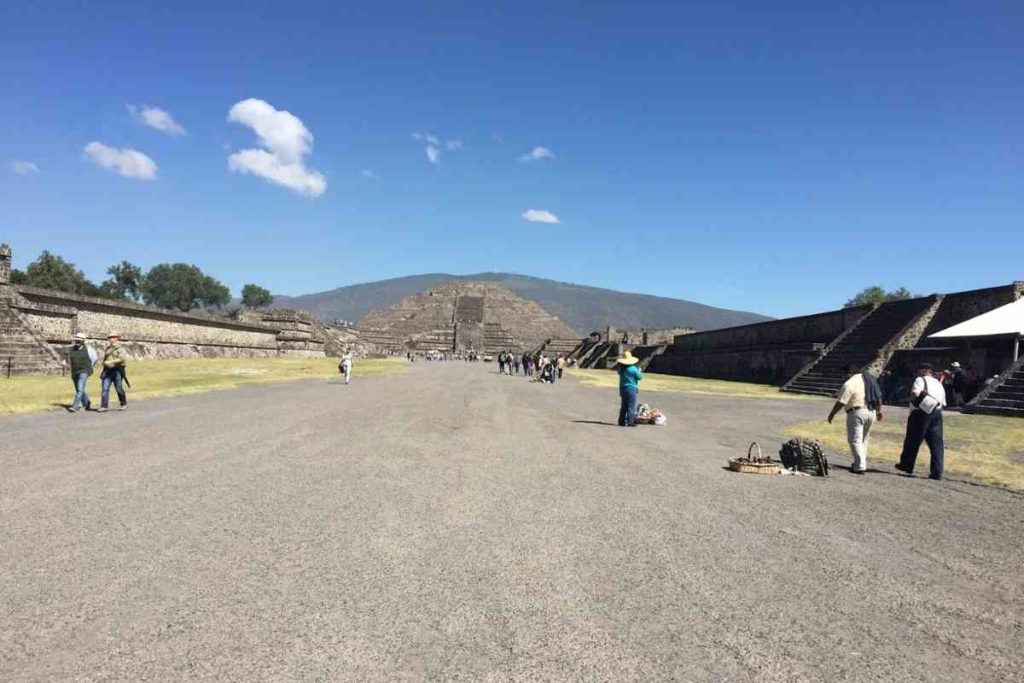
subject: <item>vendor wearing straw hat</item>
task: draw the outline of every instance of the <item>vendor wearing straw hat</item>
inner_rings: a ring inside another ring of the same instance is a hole
[[[639,359],[632,355],[630,351],[626,350],[616,360],[616,366],[619,376],[620,409],[618,421],[618,426],[631,427],[636,427],[636,416],[638,400],[638,383],[643,379],[643,374],[637,366]]]
[[[120,332],[111,332],[107,338],[108,345],[104,352],[103,365],[103,370],[101,374],[101,406],[98,412],[106,412],[109,404],[109,396],[111,384],[113,384],[119,399],[120,410],[125,410],[127,406],[127,398],[124,390],[126,358],[124,350],[120,344]]]

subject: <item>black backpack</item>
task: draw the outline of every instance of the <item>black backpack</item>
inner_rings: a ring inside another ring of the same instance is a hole
[[[820,441],[801,437],[795,437],[782,445],[779,455],[783,466],[788,469],[792,469],[816,476],[828,476],[829,466],[828,462],[824,455]]]

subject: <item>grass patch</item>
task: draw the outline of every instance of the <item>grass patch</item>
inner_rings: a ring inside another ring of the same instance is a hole
[[[1008,417],[946,413],[944,419],[945,460],[944,469],[947,474],[1016,490],[1024,490],[1024,420]],[[886,419],[872,428],[869,452],[869,467],[878,462],[893,463],[898,461],[905,433],[908,411],[890,407],[886,412]],[[818,438],[829,453],[841,456],[840,461],[850,454],[846,441],[845,418],[841,413],[831,426],[823,420],[795,424],[782,430],[787,437],[801,436]],[[922,444],[915,470],[919,476],[927,476],[930,460],[926,443]]]
[[[647,373],[640,384],[641,391],[672,392],[725,396],[743,398],[783,400],[821,400],[821,397],[781,392],[778,388],[769,385],[659,374]],[[618,374],[610,370],[572,368],[567,370],[570,376],[577,378],[586,386],[606,388],[618,388]]]
[[[282,382],[303,379],[325,380],[339,377],[337,358],[298,359],[290,358],[265,359],[184,359],[129,362],[128,376],[133,388],[128,390],[131,400],[235,388],[249,384]],[[0,379],[0,416],[31,413],[57,409],[72,401],[74,393],[70,376],[16,376],[9,379]],[[356,360],[353,377],[381,376],[409,372],[403,359]],[[95,406],[99,404],[100,393],[99,370],[89,380],[87,391]]]

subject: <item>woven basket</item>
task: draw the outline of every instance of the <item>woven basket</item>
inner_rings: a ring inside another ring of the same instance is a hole
[[[768,474],[772,475],[779,474],[780,471],[778,462],[772,461],[770,457],[763,456],[758,442],[752,442],[750,446],[746,457],[731,458],[728,462],[729,468],[734,471],[743,473],[764,474]],[[757,455],[753,457],[752,453],[755,448],[757,449]]]

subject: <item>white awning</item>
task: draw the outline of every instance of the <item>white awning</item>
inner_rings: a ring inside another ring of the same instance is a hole
[[[1024,335],[1024,297],[1012,303],[1007,304],[933,334],[928,338],[957,338],[1002,335]]]

